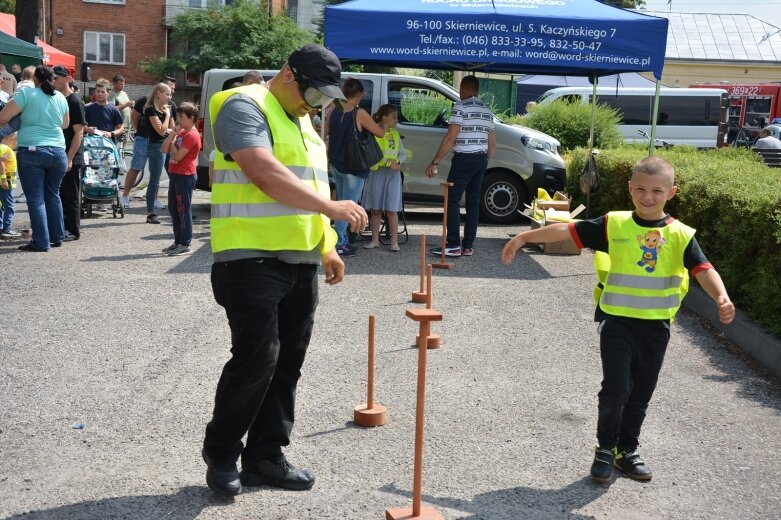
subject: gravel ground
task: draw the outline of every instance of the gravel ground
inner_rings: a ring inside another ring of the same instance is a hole
[[[161,226],[146,225],[140,201],[123,220],[104,215],[83,222],[83,238],[45,254],[16,252],[19,242],[0,242],[0,268],[4,273],[0,365],[0,518],[83,519],[274,519],[383,518],[385,508],[407,506],[411,501],[417,350],[412,348],[417,328],[403,314],[418,283],[419,235],[437,236],[442,230],[437,211],[407,211],[411,236],[398,255],[386,249],[365,251],[347,261],[348,278],[336,287],[321,285],[316,327],[298,393],[298,416],[288,459],[315,472],[318,482],[309,493],[257,488],[230,501],[217,500],[205,486],[200,447],[221,367],[229,357],[229,331],[223,310],[213,301],[208,274],[211,261],[206,218],[197,219],[194,255],[170,258],[158,252],[172,241],[169,218]],[[730,345],[685,310],[675,322],[667,359],[645,424],[642,453],[656,473],[652,482],[643,484],[618,476],[608,485],[594,485],[588,475],[595,440],[596,400],[601,374],[591,299],[593,280],[590,255],[558,257],[524,253],[508,268],[497,261],[511,227],[483,227],[472,258],[454,259],[455,269],[434,272],[434,307],[446,316],[433,330],[443,337],[443,347],[428,354],[424,503],[436,507],[446,519],[726,519],[777,518],[781,502],[781,390],[777,381],[754,368]],[[388,407],[389,424],[373,430],[352,425],[352,408],[365,401],[367,315],[377,315],[376,401]],[[201,193],[196,210],[203,218],[208,212],[207,198]],[[25,206],[20,204],[17,226],[25,227]]]

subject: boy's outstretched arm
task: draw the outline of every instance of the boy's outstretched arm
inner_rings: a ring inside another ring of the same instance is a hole
[[[727,291],[719,274],[715,269],[706,269],[697,273],[695,277],[699,283],[710,297],[714,300],[717,306],[720,322],[728,324],[733,321],[735,314],[735,308],[728,295]]]
[[[540,243],[546,243],[567,240],[574,241],[570,232],[568,223],[556,223],[540,228],[519,233],[506,244],[502,251],[501,260],[503,264],[508,265],[512,262],[518,249],[529,242]]]

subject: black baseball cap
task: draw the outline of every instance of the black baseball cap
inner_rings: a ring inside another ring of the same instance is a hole
[[[298,73],[310,80],[313,85],[321,92],[328,97],[341,100],[345,99],[340,87],[341,64],[336,55],[331,51],[317,44],[308,44],[294,51],[288,59],[288,65]]]
[[[69,70],[65,67],[61,65],[54,65],[53,70],[54,76],[61,77],[69,77],[71,74]]]

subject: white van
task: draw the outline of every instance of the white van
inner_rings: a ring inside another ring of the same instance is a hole
[[[373,114],[381,105],[391,103],[400,108],[398,130],[403,138],[408,160],[405,164],[404,200],[408,202],[438,202],[442,200],[442,182],[450,167],[450,156],[443,159],[439,167],[440,175],[430,180],[424,173],[447,130],[452,103],[459,99],[458,92],[442,82],[424,77],[362,73],[345,73],[342,78],[353,77],[361,81],[365,90],[360,106]],[[495,118],[495,126],[497,149],[488,167],[481,191],[481,216],[489,222],[504,223],[517,220],[520,216],[517,212],[541,186],[550,191],[564,189],[566,182],[565,164],[560,154],[560,144],[556,139],[532,129],[502,123]],[[199,155],[198,170],[198,188],[208,189],[208,157],[214,146],[207,104],[214,93],[230,88],[241,81],[247,70],[213,69],[206,72],[203,79],[199,127],[202,131],[203,147]],[[272,78],[277,71],[260,71],[266,80]]]
[[[702,148],[724,147],[727,117],[728,95],[726,90],[718,89],[683,88],[661,88],[657,123],[656,138],[671,144],[684,144]],[[616,109],[623,121],[618,127],[626,142],[647,144],[647,138],[641,135],[639,130],[650,134],[655,88],[631,88],[601,87],[597,86],[597,102]],[[538,99],[538,104],[542,105],[558,99],[590,103],[593,92],[593,87],[562,87],[549,90]]]

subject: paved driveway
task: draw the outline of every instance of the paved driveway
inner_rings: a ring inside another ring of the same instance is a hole
[[[417,328],[403,315],[418,284],[418,235],[441,233],[441,223],[432,212],[409,213],[410,239],[399,254],[384,250],[364,251],[348,261],[348,278],[338,287],[321,286],[317,323],[298,394],[298,417],[288,459],[312,469],[318,478],[314,490],[302,493],[259,488],[228,502],[216,500],[204,485],[200,446],[222,364],[228,359],[229,337],[224,311],[213,302],[209,279],[208,221],[197,220],[194,255],[170,259],[158,252],[172,241],[169,220],[158,226],[146,224],[140,202],[121,221],[104,216],[84,222],[83,238],[45,254],[16,252],[16,243],[0,242],[2,329],[0,333],[0,518],[137,519],[253,518],[270,519],[383,518],[385,508],[408,505],[411,496],[417,350],[411,348]],[[781,392],[777,383],[745,363],[743,357],[685,310],[675,324],[665,366],[645,425],[642,453],[655,470],[654,481],[644,484],[618,477],[609,485],[594,485],[587,476],[595,440],[596,398],[601,376],[591,297],[593,278],[590,255],[564,257],[524,254],[510,267],[501,266],[497,257],[511,227],[481,227],[474,257],[455,260],[455,269],[434,272],[434,307],[446,315],[434,330],[443,336],[443,348],[429,353],[424,489],[424,502],[438,508],[447,519],[608,519],[777,518],[781,503]],[[389,424],[369,431],[352,425],[352,408],[365,400],[367,315],[377,314],[376,400],[389,408]],[[196,210],[204,216],[209,208],[201,203]]]

